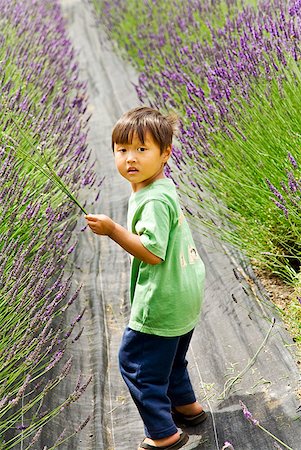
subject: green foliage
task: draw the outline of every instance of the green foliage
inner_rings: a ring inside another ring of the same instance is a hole
[[[119,50],[125,57],[130,59],[140,71],[145,71],[144,59],[139,55],[150,53],[150,63],[157,61],[152,67],[154,71],[148,71],[149,76],[155,73],[159,67],[164,66],[166,58],[174,58],[179,46],[171,43],[167,25],[173,28],[174,32],[183,43],[189,47],[191,43],[198,41],[211,44],[211,34],[208,25],[216,29],[223,26],[228,15],[234,15],[245,6],[258,4],[258,0],[240,0],[228,1],[222,0],[203,2],[202,8],[199,1],[183,2],[182,0],[162,1],[157,2],[134,0],[125,1],[121,0],[115,0],[111,2],[103,0],[90,0],[108,35],[116,44]],[[188,13],[190,18],[185,21],[182,28],[177,17],[187,18]],[[162,45],[158,46],[156,39],[158,35]]]
[[[211,146],[215,154],[211,159],[211,165],[208,171],[200,171],[193,158],[186,158],[189,177],[206,188],[208,195],[203,197],[202,208],[209,213],[211,220],[203,219],[213,231],[244,251],[249,256],[290,282],[299,281],[296,277],[300,267],[301,257],[301,220],[299,198],[300,192],[293,195],[288,184],[287,175],[293,169],[287,155],[291,154],[298,160],[301,156],[301,112],[299,99],[301,94],[301,84],[298,78],[299,70],[294,61],[290,61],[290,66],[286,71],[286,77],[279,88],[277,81],[256,83],[249,95],[249,102],[242,102],[240,111],[236,111],[235,126],[228,125],[228,134],[218,131],[210,136]],[[267,180],[275,187],[283,198],[287,214],[270,199],[278,200],[269,187]],[[199,207],[199,198],[193,188],[186,188],[190,185],[184,182],[182,188]],[[297,168],[293,173],[296,180],[301,178],[301,171]],[[201,154],[203,149],[196,146],[197,153]],[[286,184],[286,191],[281,187]],[[267,97],[267,87],[270,93]]]

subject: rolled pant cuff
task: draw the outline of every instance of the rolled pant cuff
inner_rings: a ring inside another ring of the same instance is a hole
[[[180,398],[175,399],[175,401],[172,401],[172,405],[175,407],[177,406],[181,406],[193,403],[197,400],[196,399],[194,392],[189,393],[191,394],[186,394],[185,396],[181,396]]]
[[[147,437],[154,440],[159,439],[165,438],[170,436],[174,434],[178,431],[177,427],[174,425],[166,429],[158,431],[152,430],[150,431],[145,429],[145,431],[146,437]]]

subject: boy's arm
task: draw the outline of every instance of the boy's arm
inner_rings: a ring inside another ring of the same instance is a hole
[[[143,262],[154,265],[162,262],[161,258],[155,255],[143,246],[138,235],[130,232],[125,228],[115,222],[107,216],[103,215],[89,215],[85,217],[87,221],[88,225],[94,233],[101,235],[106,235],[108,236],[122,247],[126,251]]]

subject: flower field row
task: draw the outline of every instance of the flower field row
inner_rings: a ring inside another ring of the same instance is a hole
[[[95,175],[89,161],[86,142],[88,118],[86,114],[86,87],[79,79],[79,73],[73,48],[67,37],[64,23],[58,2],[29,0],[21,2],[0,0],[1,19],[0,48],[1,81],[0,88],[0,212],[1,218],[0,231],[0,448],[8,450],[21,442],[21,448],[33,448],[47,422],[77,399],[86,388],[87,382],[80,381],[68,397],[52,411],[46,410],[47,396],[70,372],[71,360],[63,361],[68,342],[76,342],[81,333],[78,323],[81,319],[84,311],[68,325],[64,319],[65,312],[77,298],[79,290],[73,290],[71,278],[64,275],[64,268],[76,244],[72,234],[79,211],[53,180],[54,174],[75,193],[83,186],[92,187],[95,182]],[[66,438],[61,436],[57,442],[47,443],[47,449],[55,448]]]
[[[301,248],[300,215],[301,176],[300,167],[301,145],[300,101],[301,88],[300,65],[301,48],[300,39],[301,5],[297,0],[240,1],[236,0],[199,1],[143,2],[118,0],[98,2],[94,0],[95,9],[110,38],[114,40],[122,54],[131,60],[139,71],[139,82],[136,88],[139,101],[162,109],[175,110],[181,118],[178,145],[174,148],[173,157],[177,169],[170,172],[183,196],[187,198],[188,212],[193,212],[193,217],[249,256],[255,264],[268,269],[299,289],[300,283]],[[295,320],[300,340],[300,302],[296,298],[289,313]]]

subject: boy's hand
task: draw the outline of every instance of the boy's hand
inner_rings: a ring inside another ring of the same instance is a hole
[[[88,214],[90,215],[85,216],[87,223],[90,228],[95,234],[102,235],[106,235],[110,236],[114,230],[115,226],[115,222],[107,216],[105,215],[92,215]]]

